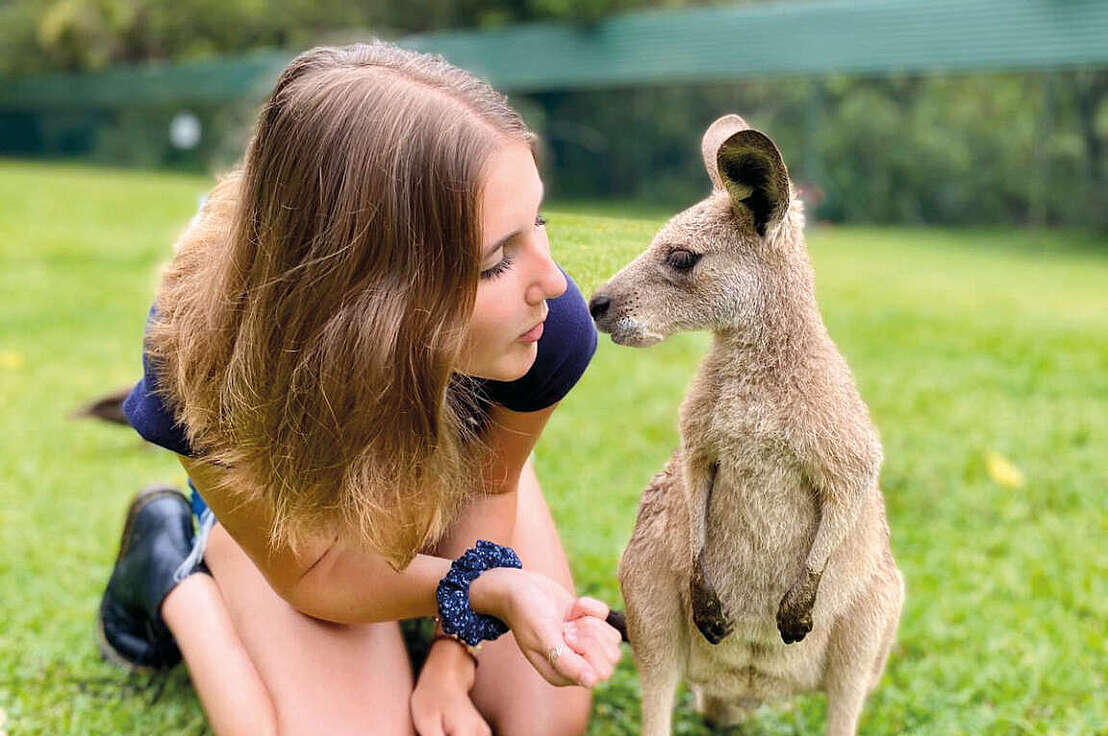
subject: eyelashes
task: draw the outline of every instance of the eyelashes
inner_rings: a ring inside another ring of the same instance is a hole
[[[512,260],[510,256],[505,255],[503,259],[492,267],[480,273],[480,279],[493,279],[507,271],[512,264]]]
[[[493,279],[501,275],[509,269],[513,262],[512,257],[506,254],[497,264],[479,273],[482,280],[488,280]],[[540,214],[536,216],[534,224],[536,228],[543,228],[547,223],[547,219]]]

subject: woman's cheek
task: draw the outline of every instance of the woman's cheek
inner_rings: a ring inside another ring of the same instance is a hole
[[[498,361],[505,349],[504,341],[498,333],[496,314],[490,314],[490,305],[477,304],[467,329],[466,342],[470,361],[474,367],[482,366],[487,369],[489,365]]]
[[[500,380],[509,380],[530,367],[534,357],[534,346],[517,341],[518,336],[525,328],[529,316],[516,279],[517,275],[513,270],[490,283],[482,284],[479,288],[469,327],[469,341],[474,353],[474,362],[482,365]]]

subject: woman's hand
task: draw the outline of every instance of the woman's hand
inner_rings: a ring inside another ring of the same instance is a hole
[[[513,568],[495,568],[485,572],[470,585],[471,601],[475,610],[498,617],[510,628],[519,648],[529,662],[547,681],[556,686],[575,685],[590,687],[610,677],[621,654],[619,633],[604,621],[609,612],[608,605],[594,599],[574,596],[558,583],[542,574]]]
[[[410,707],[414,726],[419,736],[491,736],[491,729],[474,705],[468,694],[474,683],[475,665],[471,657],[456,643],[445,639],[433,642],[410,699]]]

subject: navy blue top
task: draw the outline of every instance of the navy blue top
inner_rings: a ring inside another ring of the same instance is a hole
[[[519,379],[507,382],[478,378],[478,385],[484,397],[490,402],[518,412],[532,412],[548,407],[561,400],[579,379],[590,361],[597,344],[597,334],[586,304],[576,284],[563,269],[567,282],[567,289],[562,295],[548,301],[549,310],[538,346],[536,360],[527,373]],[[145,351],[143,355],[143,378],[137,383],[123,403],[123,410],[129,422],[145,440],[183,455],[192,456],[183,426],[176,421],[157,393],[157,377]]]

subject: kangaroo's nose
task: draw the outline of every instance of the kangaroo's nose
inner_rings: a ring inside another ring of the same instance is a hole
[[[610,299],[606,295],[598,294],[591,299],[589,305],[589,311],[594,320],[602,318],[606,313],[610,305]]]

